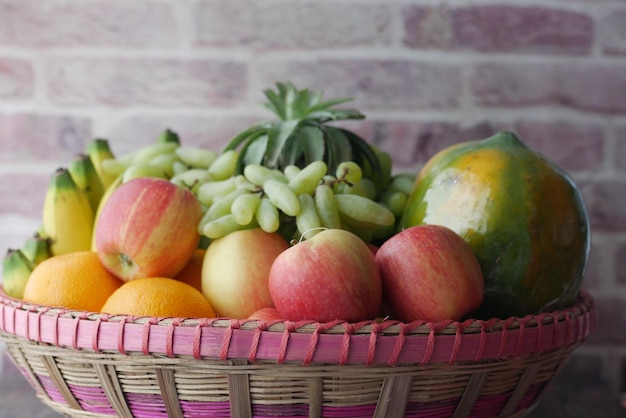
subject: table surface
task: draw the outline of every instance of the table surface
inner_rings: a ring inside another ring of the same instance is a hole
[[[610,418],[626,417],[626,412],[617,396],[612,396],[605,381],[589,372],[582,372],[578,369],[565,366],[555,380],[545,391],[538,406],[527,417],[532,418],[593,418],[597,417]],[[40,401],[36,396],[34,391],[27,382],[8,361],[4,364],[6,369],[0,377],[0,417],[13,418],[58,418],[62,416]]]

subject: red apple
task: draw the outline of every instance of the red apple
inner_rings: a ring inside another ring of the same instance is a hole
[[[186,264],[194,253],[200,238],[197,228],[202,216],[202,209],[195,196],[188,190],[163,179],[141,177],[128,181],[117,188],[102,208],[95,229],[95,240],[96,250],[103,265],[112,273],[124,281],[148,277],[174,277]]]
[[[283,319],[279,312],[275,308],[272,307],[262,308],[252,313],[247,319],[254,320],[261,320],[269,322],[274,321],[279,321]]]
[[[338,229],[328,229],[318,233],[311,238],[296,244],[280,254],[271,267],[269,287],[273,302],[282,317],[290,321],[311,320],[322,322],[341,320],[356,322],[375,318],[380,311],[382,296],[381,279],[374,257],[369,247],[353,233]]]
[[[230,233],[211,242],[206,250],[202,272],[202,291],[216,311],[219,316],[244,319],[257,310],[267,307],[274,307],[269,291],[269,273],[272,264],[279,254],[289,247],[289,243],[278,233],[268,233],[259,228],[254,228]]]
[[[376,255],[376,261],[380,269],[383,286],[383,304],[393,319],[409,322],[415,320],[437,321],[444,320],[457,320],[480,306],[483,300],[484,280],[478,260],[472,249],[457,233],[446,227],[435,225],[418,225],[406,229],[394,235],[382,244]]]

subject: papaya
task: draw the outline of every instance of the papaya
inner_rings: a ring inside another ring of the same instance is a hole
[[[486,139],[462,142],[443,149],[429,159],[419,172],[399,223],[399,230],[418,224],[437,224],[449,227],[460,235],[473,249],[480,263],[485,282],[484,302],[480,310],[474,313],[475,317],[501,317],[520,316],[561,309],[574,303],[581,286],[589,256],[591,238],[588,214],[580,192],[571,177],[558,166],[526,145],[512,132],[502,131]]]

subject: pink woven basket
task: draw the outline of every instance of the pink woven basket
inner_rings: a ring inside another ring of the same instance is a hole
[[[394,321],[351,323],[282,322],[246,321],[227,319],[141,318],[75,311],[27,304],[0,293],[0,335],[7,344],[9,354],[43,402],[62,414],[73,417],[374,417],[521,417],[530,412],[544,390],[573,352],[591,334],[595,324],[595,310],[592,298],[582,291],[575,305],[565,310],[518,318],[432,323],[423,322],[403,323]]]

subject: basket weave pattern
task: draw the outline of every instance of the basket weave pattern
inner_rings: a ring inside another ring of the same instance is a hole
[[[7,345],[9,354],[43,401],[59,412],[74,417],[320,417],[521,417],[528,413],[574,349],[590,335],[595,325],[595,310],[592,298],[583,292],[575,305],[565,310],[518,318],[432,323],[423,322],[401,323],[394,321],[351,323],[273,322],[221,319],[141,318],[72,311],[26,304],[0,294],[0,334]]]

